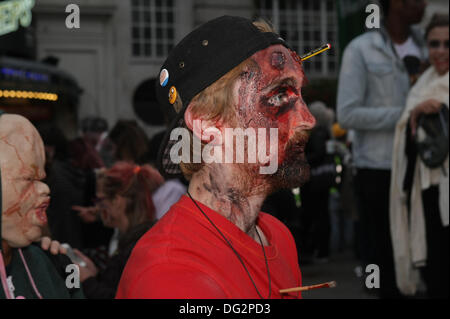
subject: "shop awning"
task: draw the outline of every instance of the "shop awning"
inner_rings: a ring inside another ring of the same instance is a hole
[[[74,77],[68,73],[61,70],[54,66],[39,62],[9,57],[0,57],[0,89],[2,97],[6,97],[23,98],[56,101],[69,104],[74,106],[78,105],[79,97],[82,91]]]

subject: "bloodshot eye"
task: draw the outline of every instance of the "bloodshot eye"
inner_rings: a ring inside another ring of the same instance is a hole
[[[290,87],[280,87],[278,88],[270,94],[270,96],[267,101],[269,105],[278,107],[288,103],[290,99],[298,97],[298,95],[295,88],[288,86]]]
[[[279,93],[269,98],[268,103],[274,106],[280,106],[288,102],[289,100],[288,95],[284,93]]]

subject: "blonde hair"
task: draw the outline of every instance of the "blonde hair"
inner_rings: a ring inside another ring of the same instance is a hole
[[[193,116],[202,118],[204,120],[211,120],[216,121],[221,120],[230,123],[234,123],[235,117],[235,111],[233,103],[233,87],[235,82],[245,70],[252,66],[253,61],[248,58],[235,67],[215,82],[199,93],[191,100],[189,108]],[[193,145],[193,135],[191,130],[190,135],[190,149],[191,157],[189,163],[181,162],[180,167],[186,179],[190,180],[193,174],[197,172],[203,167],[204,163],[193,163],[194,152]],[[260,19],[252,23],[260,32],[274,32],[272,26],[265,20]],[[177,98],[176,104],[176,108],[181,108],[181,99]],[[203,142],[202,147],[203,150]]]

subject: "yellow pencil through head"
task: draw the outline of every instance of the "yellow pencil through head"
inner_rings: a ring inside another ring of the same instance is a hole
[[[326,44],[318,48],[313,50],[305,54],[300,57],[302,61],[304,61],[327,50],[331,48],[331,44]]]

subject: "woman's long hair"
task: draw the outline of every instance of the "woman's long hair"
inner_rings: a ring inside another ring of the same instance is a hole
[[[149,165],[137,166],[127,162],[118,162],[107,170],[102,173],[99,179],[100,186],[107,197],[112,198],[116,196],[122,196],[127,200],[125,212],[129,222],[128,230],[145,222],[155,220],[155,209],[152,198],[153,192],[164,182],[163,178],[156,169]]]

